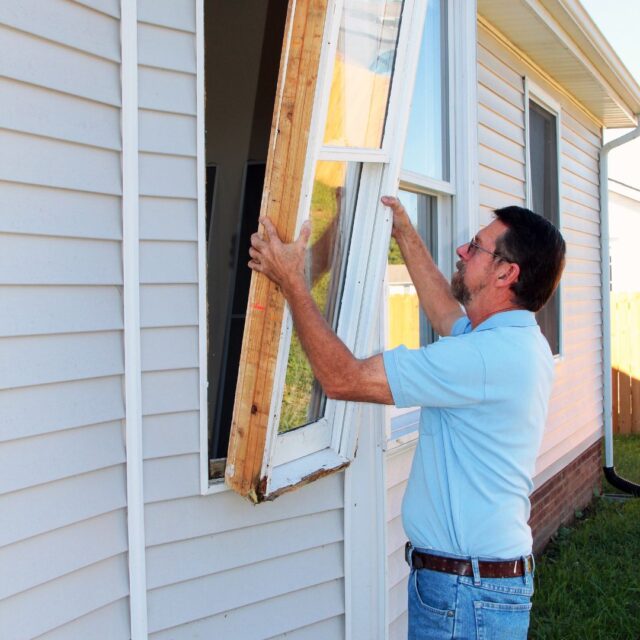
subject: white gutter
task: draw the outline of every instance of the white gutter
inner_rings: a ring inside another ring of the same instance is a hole
[[[601,277],[602,305],[603,315],[602,320],[603,342],[603,404],[605,448],[605,475],[610,483],[626,492],[640,495],[640,486],[625,480],[617,476],[613,463],[612,391],[611,362],[610,273],[609,221],[608,200],[608,155],[611,150],[625,144],[630,141],[640,137],[640,124],[636,129],[607,143],[601,148],[600,157],[600,203],[601,225]]]

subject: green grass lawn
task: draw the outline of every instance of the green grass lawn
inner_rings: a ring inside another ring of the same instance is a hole
[[[621,493],[604,482],[604,497],[597,497],[586,512],[577,514],[576,524],[570,528],[561,528],[542,556],[538,559],[535,580],[536,592],[534,596],[529,638],[536,640],[632,640],[640,638],[640,499],[616,500],[606,496],[610,493]],[[614,460],[617,473],[629,480],[640,482],[640,436],[616,436],[614,443]]]

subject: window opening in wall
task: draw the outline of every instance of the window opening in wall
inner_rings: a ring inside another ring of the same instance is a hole
[[[205,80],[206,102],[205,110],[207,179],[206,206],[207,223],[208,395],[210,477],[222,477],[227,453],[251,274],[247,266],[249,239],[258,223],[288,1],[284,0],[206,0],[205,5]]]
[[[559,226],[558,143],[557,136],[557,117],[533,101],[529,101],[529,153],[531,189],[531,209],[551,221],[554,225]],[[559,289],[557,289],[549,301],[536,315],[538,323],[549,344],[554,355],[560,354],[560,316]]]

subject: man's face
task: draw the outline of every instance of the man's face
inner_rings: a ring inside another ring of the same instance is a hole
[[[476,235],[474,241],[478,247],[472,246],[471,242],[463,244],[456,250],[459,260],[456,264],[457,270],[452,276],[451,287],[452,293],[457,300],[466,307],[470,302],[478,297],[490,284],[499,261],[493,254],[496,250],[496,242],[508,228],[500,220],[495,220]]]

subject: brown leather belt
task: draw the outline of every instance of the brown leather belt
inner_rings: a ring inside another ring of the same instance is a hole
[[[457,559],[420,552],[415,549],[407,542],[405,556],[410,566],[417,569],[426,569],[463,576],[473,576],[473,567],[470,561]],[[497,578],[520,577],[533,571],[533,559],[531,555],[523,559],[504,561],[478,561],[478,568],[481,577],[490,578]]]

